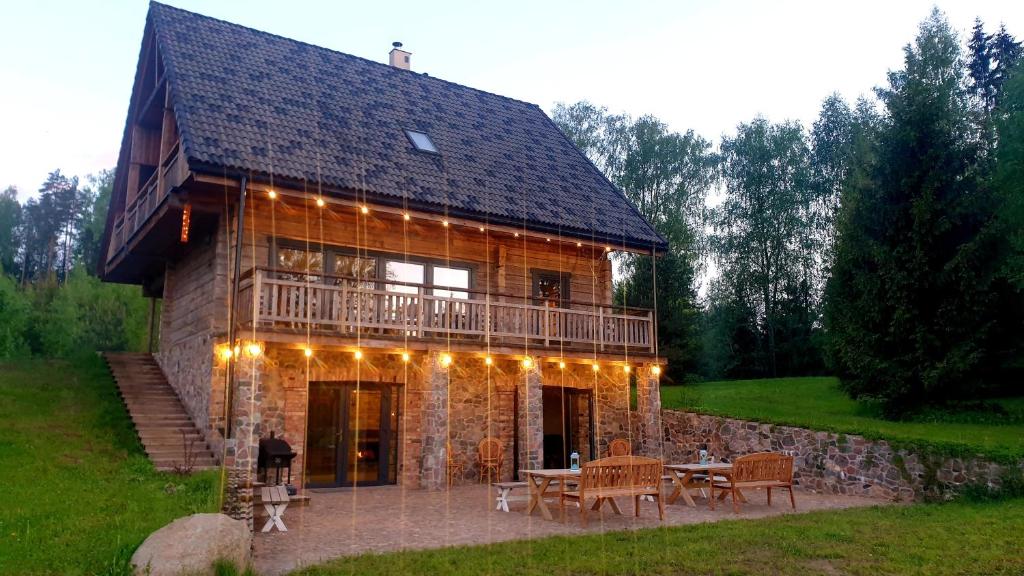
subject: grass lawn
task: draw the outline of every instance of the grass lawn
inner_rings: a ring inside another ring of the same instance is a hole
[[[120,402],[114,384],[101,359],[94,357],[75,362],[32,360],[0,365],[0,495],[0,574],[123,574],[131,554],[147,535],[176,517],[216,509],[218,478],[214,471],[185,478],[156,472],[145,457]]]
[[[839,388],[836,378],[781,378],[775,379],[711,382],[683,386],[662,387],[662,400],[664,408],[681,409],[716,415],[862,435],[871,438],[937,445],[956,452],[982,453],[996,459],[1011,460],[1024,457],[1024,398],[1009,399],[1000,402],[1009,414],[998,416],[985,413],[969,413],[955,416],[943,415],[934,417],[927,421],[889,421],[881,418],[879,409],[871,404],[851,400]]]
[[[339,560],[296,573],[305,576],[365,574],[391,575],[440,574],[476,576],[525,574],[548,575],[589,574],[618,575],[710,574],[717,575],[770,574],[875,575],[879,574],[958,575],[1018,575],[1024,573],[1024,544],[1019,537],[1024,529],[1024,500],[1009,500],[1001,502],[940,504],[856,509],[838,512],[827,511],[758,520],[743,520],[657,529],[501,543],[492,545],[362,556]]]

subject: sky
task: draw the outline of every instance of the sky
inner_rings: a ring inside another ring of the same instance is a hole
[[[716,142],[739,123],[761,115],[773,121],[792,119],[811,125],[824,98],[835,91],[852,100],[885,82],[886,71],[902,67],[902,47],[914,38],[917,26],[933,7],[933,0],[789,1],[515,1],[493,2],[449,1],[167,0],[168,4],[385,63],[392,41],[401,41],[412,54],[412,69],[473,87],[535,103],[550,111],[555,103],[586,99],[620,113],[656,115],[677,131],[691,129]],[[15,184],[23,200],[35,192],[51,170],[83,177],[116,164],[148,3],[142,0],[0,0],[0,188]],[[1024,35],[1024,1],[944,0],[937,4],[964,37],[979,15],[992,30],[1002,21],[1019,37]]]

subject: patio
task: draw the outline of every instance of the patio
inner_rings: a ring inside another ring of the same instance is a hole
[[[398,486],[365,487],[352,489],[310,491],[310,506],[289,508],[284,517],[289,532],[257,533],[255,541],[255,569],[261,574],[273,576],[342,556],[371,552],[378,553],[399,550],[482,544],[563,534],[578,534],[737,519],[747,519],[817,510],[840,509],[889,504],[884,500],[850,496],[818,494],[797,490],[795,512],[780,498],[768,508],[763,491],[754,491],[747,495],[749,501],[737,517],[728,504],[710,511],[704,498],[696,497],[697,507],[686,506],[681,499],[666,508],[665,523],[658,522],[656,504],[643,502],[640,519],[632,516],[632,503],[623,502],[623,516],[616,515],[606,508],[600,516],[593,514],[588,528],[582,529],[571,512],[567,523],[545,520],[538,515],[524,515],[526,500],[514,502],[510,513],[494,511],[494,493],[481,485],[463,485],[444,491],[409,490]],[[262,526],[263,518],[257,518],[257,527]],[[517,495],[527,495],[524,488]]]

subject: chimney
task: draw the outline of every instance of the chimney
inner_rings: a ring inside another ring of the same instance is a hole
[[[397,41],[392,43],[393,47],[389,54],[389,61],[390,65],[401,69],[410,70],[410,59],[411,53],[406,51],[402,50],[402,43]]]

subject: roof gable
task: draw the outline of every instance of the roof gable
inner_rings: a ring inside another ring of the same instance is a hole
[[[638,248],[664,247],[664,241],[627,200],[572,144],[538,106],[152,2],[150,16],[165,65],[184,151],[193,170],[235,171],[299,182],[318,182],[331,191],[359,191],[381,202],[410,203],[436,211],[588,237]],[[406,134],[406,129],[426,133],[440,152],[436,155],[417,150]]]

